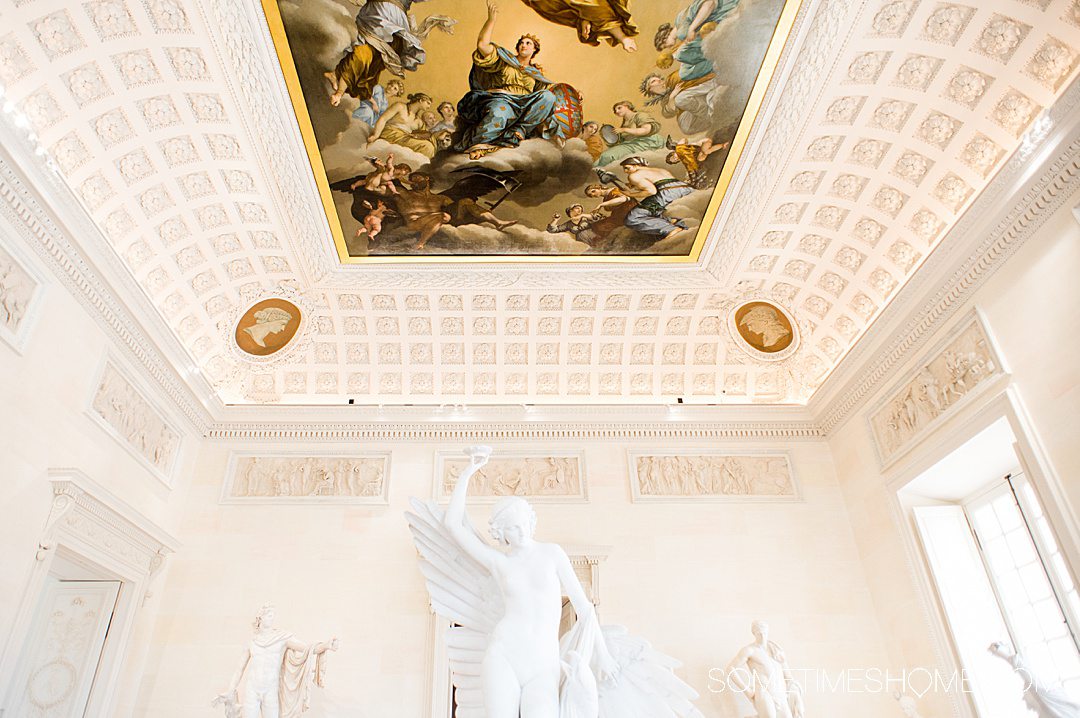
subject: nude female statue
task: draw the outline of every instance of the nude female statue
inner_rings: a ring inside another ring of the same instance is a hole
[[[653,649],[648,642],[617,625],[600,626],[593,606],[577,578],[565,552],[558,545],[538,542],[533,537],[537,517],[526,500],[518,496],[505,497],[495,506],[489,524],[500,549],[490,545],[469,525],[465,507],[470,481],[487,462],[492,449],[475,446],[467,451],[470,461],[457,480],[445,511],[433,501],[412,500],[406,517],[415,542],[433,610],[450,624],[444,635],[458,715],[481,715],[485,718],[597,718],[601,715],[623,718],[704,718],[692,703],[698,695],[672,672],[679,662]],[[568,597],[577,619],[561,638],[562,596]]]
[[[470,479],[488,460],[490,453],[481,450],[470,453],[471,462],[457,480],[444,519],[446,529],[468,554],[491,572],[502,595],[505,607],[504,615],[495,627],[481,663],[483,703],[487,718],[545,718],[558,718],[561,665],[558,633],[561,616],[561,596],[565,592],[580,620],[595,620],[594,609],[575,574],[566,553],[556,544],[538,542],[533,538],[537,517],[528,502],[519,497],[507,497],[497,504],[489,521],[492,535],[507,551],[501,552],[484,543],[464,523],[466,498]],[[601,680],[613,677],[618,669],[602,638],[595,645]]]

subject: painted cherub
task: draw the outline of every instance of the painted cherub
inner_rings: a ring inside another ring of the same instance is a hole
[[[377,200],[377,206],[373,206],[370,202],[364,201],[363,205],[368,209],[368,211],[363,221],[363,225],[357,230],[356,237],[358,238],[365,233],[368,235],[369,242],[374,242],[382,230],[383,219],[388,215],[392,216],[397,214],[394,211],[388,208],[382,200]]]
[[[353,191],[362,186],[365,190],[381,196],[394,195],[399,194],[394,181],[399,178],[394,163],[395,159],[393,154],[389,154],[385,161],[372,157],[367,158],[375,166],[375,170],[369,173],[352,184],[350,187]]]

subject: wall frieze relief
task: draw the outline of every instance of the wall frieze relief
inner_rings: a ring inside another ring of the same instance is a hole
[[[469,502],[490,503],[506,496],[520,496],[533,502],[548,503],[583,502],[589,500],[583,452],[539,452],[499,451],[471,478],[468,496]],[[461,457],[460,452],[440,452],[436,453],[435,483],[433,492],[436,502],[447,502],[460,474],[469,464],[469,458]]]
[[[101,370],[88,410],[91,417],[161,481],[167,486],[171,486],[171,481],[181,448],[182,434],[161,416],[160,412],[112,361],[106,360]]]
[[[793,473],[791,458],[786,452],[732,452],[687,449],[681,450],[646,451],[632,450],[628,452],[630,467],[631,494],[635,502],[709,501],[730,502],[787,502],[800,500],[801,492]]]
[[[221,503],[232,504],[351,504],[388,505],[390,452],[372,452],[361,454],[336,455],[268,454],[234,453],[230,458],[222,491]]]
[[[996,350],[980,315],[974,311],[937,344],[900,383],[892,387],[884,399],[871,409],[867,416],[867,422],[873,437],[879,460],[883,467],[892,463],[948,416],[953,415],[993,379],[1005,373],[1001,357]]]
[[[29,339],[30,332],[40,311],[42,296],[45,289],[45,281],[38,273],[35,267],[24,261],[16,249],[0,243],[0,338],[21,354]]]

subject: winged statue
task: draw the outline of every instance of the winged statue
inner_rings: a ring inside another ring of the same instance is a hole
[[[693,703],[698,694],[672,672],[679,662],[656,651],[644,640],[630,635],[622,626],[599,626],[594,608],[574,572],[568,557],[559,545],[535,541],[536,514],[522,497],[505,497],[494,507],[489,523],[492,537],[501,545],[498,549],[482,539],[468,521],[465,509],[470,478],[491,458],[489,447],[473,447],[466,452],[471,460],[458,479],[445,512],[432,501],[411,500],[413,511],[405,514],[419,554],[433,610],[453,624],[447,634],[447,646],[459,718],[704,718]],[[563,594],[568,597],[578,617],[574,625],[560,640],[559,633]]]

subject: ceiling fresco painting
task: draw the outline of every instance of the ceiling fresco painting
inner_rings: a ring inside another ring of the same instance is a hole
[[[739,157],[797,9],[798,0],[504,0],[457,2],[447,0],[262,0],[340,258],[345,263],[411,260],[541,260],[695,262]]]

